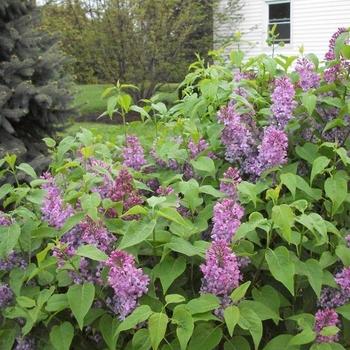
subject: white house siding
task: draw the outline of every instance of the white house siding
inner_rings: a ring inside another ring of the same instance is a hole
[[[282,48],[277,48],[277,52],[285,55],[298,54],[300,48],[303,44],[305,53],[315,53],[319,58],[323,59],[325,52],[327,51],[328,41],[331,35],[340,27],[350,27],[350,0],[291,0],[291,43]],[[238,30],[243,33],[241,48],[245,51],[248,57],[263,53],[269,53],[271,50],[266,43],[268,18],[268,3],[278,2],[276,1],[260,0],[243,0],[242,14],[244,18],[238,28],[228,25],[220,25],[218,22],[214,23],[214,37],[218,34],[223,34]],[[221,0],[220,7],[224,8],[228,0]]]

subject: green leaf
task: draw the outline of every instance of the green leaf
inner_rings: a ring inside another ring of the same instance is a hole
[[[319,299],[321,291],[322,286],[323,276],[323,270],[320,264],[317,260],[313,259],[310,259],[305,262],[306,276],[307,276],[311,286]]]
[[[129,225],[127,230],[120,243],[119,248],[120,249],[125,249],[136,245],[142,242],[143,242],[151,236],[155,227],[157,221],[153,220],[152,221],[147,223],[142,221],[134,221]]]
[[[178,212],[175,208],[168,207],[164,207],[160,209],[157,212],[158,215],[163,217],[169,220],[184,226],[188,225],[187,224],[185,220],[183,218]]]
[[[302,103],[304,107],[305,107],[308,112],[309,115],[311,116],[316,106],[317,98],[316,96],[308,93],[307,93],[302,96]]]
[[[0,200],[2,199],[13,190],[13,186],[12,188],[11,184],[6,183],[0,187]]]
[[[344,58],[348,60],[350,60],[350,45],[344,45],[341,50],[341,53]]]
[[[228,306],[224,311],[224,319],[229,333],[231,337],[232,337],[234,329],[239,320],[240,316],[240,312],[237,306],[233,305],[232,306]]]
[[[58,312],[65,309],[69,307],[68,298],[67,299],[67,294],[53,294],[49,299],[47,302],[45,309],[46,311],[51,312]]]
[[[250,344],[249,343],[245,337],[241,336],[235,336],[225,342],[224,346],[224,350],[251,350]]]
[[[53,326],[53,327],[50,333],[50,341],[53,346],[56,350],[69,350],[72,341],[74,336],[74,328],[71,323],[67,322],[65,322],[60,325]]]
[[[113,97],[108,98],[107,105],[107,112],[110,118],[112,118],[113,115],[117,104],[117,97],[115,96],[111,96]]]
[[[290,346],[301,345],[308,344],[314,341],[316,337],[316,335],[314,331],[311,328],[307,327],[304,329],[299,333],[292,338],[289,343]]]
[[[159,345],[165,336],[166,331],[168,322],[169,321],[167,315],[163,313],[153,313],[155,314],[151,315],[148,321],[148,325],[149,333],[150,338],[152,347],[153,350],[157,350],[159,346]]]
[[[195,160],[192,160],[191,162],[192,166],[198,171],[200,171],[208,174],[215,178],[215,176],[216,170],[214,161],[210,158],[205,156],[202,156]]]
[[[211,294],[204,294],[199,297],[195,299],[190,300],[187,304],[186,307],[190,312],[193,315],[198,313],[202,313],[213,310],[219,307],[220,305],[219,299],[215,296]]]
[[[296,178],[295,174],[289,173],[285,173],[287,174],[281,174],[280,179],[281,177],[281,183],[285,185],[291,193],[293,197],[294,198],[295,198],[296,188]]]
[[[341,314],[342,316],[348,320],[350,320],[350,303],[348,303],[346,304],[341,306],[337,308],[336,309],[337,313]]]
[[[313,161],[313,164],[310,179],[311,186],[316,175],[321,174],[325,168],[329,165],[330,161],[330,159],[324,156],[320,156]]]
[[[199,188],[199,191],[202,193],[208,194],[216,198],[220,198],[225,197],[225,194],[215,189],[213,186],[209,185],[204,185]]]
[[[240,316],[238,324],[243,329],[248,330],[251,335],[252,336],[255,347],[256,350],[258,349],[262,336],[263,328],[261,320],[255,312],[255,311],[249,308],[245,307],[239,307],[240,312]]]
[[[290,340],[294,337],[292,335],[284,334],[283,335],[279,335],[274,338],[268,342],[268,343],[264,348],[263,350],[298,350],[299,348],[300,347],[293,346],[289,346],[289,344]]]
[[[118,327],[116,331],[117,333],[134,328],[136,325],[147,320],[152,313],[152,312],[151,308],[147,305],[142,305],[138,307],[130,314],[130,315],[126,317]]]
[[[81,202],[81,205],[84,211],[94,220],[98,220],[98,212],[97,207],[99,206],[101,202],[101,198],[99,194],[95,192],[94,192],[90,194],[85,194],[80,198]]]
[[[37,176],[35,172],[35,171],[32,166],[26,163],[22,163],[16,167],[17,169],[22,171],[26,174],[35,179]]]
[[[288,249],[284,246],[280,246],[274,250],[268,249],[265,253],[265,258],[269,267],[270,271],[274,278],[282,283],[290,292],[294,297],[294,284],[295,266],[290,253]]]
[[[106,254],[95,246],[91,245],[83,245],[79,247],[76,252],[76,255],[88,258],[92,260],[99,261],[106,261],[108,257]]]
[[[13,249],[16,245],[20,236],[21,231],[20,226],[16,223],[13,224],[8,226],[0,226],[0,259],[2,259],[8,256],[8,255]]]
[[[321,343],[319,344],[313,344],[310,349],[311,350],[346,350],[341,344],[335,343]]]
[[[346,267],[350,266],[350,248],[349,248],[344,245],[340,245],[336,247],[336,255],[340,258],[342,262]]]
[[[186,268],[186,259],[182,256],[175,259],[168,255],[164,260],[159,263],[154,270],[162,285],[164,295],[175,279],[182,275]]]
[[[337,334],[338,332],[339,334],[340,329],[338,327],[334,326],[328,326],[326,327],[325,327],[321,330],[320,334],[323,336],[332,336]]]
[[[148,329],[143,329],[145,328],[138,330],[133,337],[132,342],[132,350],[149,350],[151,347],[149,333]],[[115,349],[114,347],[113,350]]]
[[[68,301],[70,307],[77,321],[81,330],[83,328],[84,318],[90,309],[92,305],[94,299],[95,293],[95,288],[93,284],[89,283],[85,283],[82,285],[76,285],[70,286],[67,293]]]
[[[231,294],[231,300],[235,303],[236,303],[244,297],[251,283],[252,282],[248,281],[242,284],[234,290]]]
[[[20,296],[16,298],[16,302],[19,303],[17,304],[24,308],[32,308],[36,306],[35,300],[32,299],[28,297],[24,296]]]
[[[314,144],[310,143],[306,143],[302,146],[297,146],[295,150],[296,150],[297,155],[301,158],[305,160],[309,163],[312,164],[315,159],[320,155],[318,152],[318,146]]]
[[[291,234],[291,229],[294,225],[295,217],[295,215],[293,211],[290,207],[290,206],[286,204],[283,204],[279,206],[274,206],[272,210],[272,218],[274,225],[278,227],[281,231],[281,236],[289,243],[291,243],[292,239]]]
[[[109,349],[110,350],[115,350],[118,337],[118,333],[116,331],[117,327],[120,322],[115,318],[112,318],[110,315],[107,314],[103,315],[99,322],[99,328],[101,332],[103,338],[107,345]]]
[[[339,208],[346,199],[347,197],[347,181],[346,179],[339,176],[335,176],[327,179],[324,186],[325,192],[328,198],[330,198],[332,202],[332,213],[333,215],[337,212]]]
[[[213,325],[209,323],[201,323],[196,326],[192,337],[187,350],[208,350],[219,349],[217,348],[223,336],[222,329]]]
[[[134,206],[128,210],[123,214],[119,217],[123,217],[121,218],[131,215],[137,215],[139,214],[146,215],[148,212],[145,208],[139,205],[136,205]]]
[[[180,305],[175,308],[173,313],[172,322],[177,324],[176,334],[180,344],[181,350],[186,350],[187,348],[188,341],[189,341],[192,335],[194,327],[194,322],[192,317],[188,310],[186,310],[184,306]]]
[[[187,256],[196,256],[194,255],[203,256],[205,255],[202,249],[194,245],[182,238],[178,237],[172,237],[170,242],[165,245],[165,246],[173,251],[183,254]]]
[[[176,294],[170,294],[165,296],[165,300],[167,304],[175,304],[184,302],[186,299],[182,295]]]

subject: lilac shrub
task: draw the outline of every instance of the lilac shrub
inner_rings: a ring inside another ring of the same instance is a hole
[[[332,38],[325,62],[318,62],[315,56],[306,54],[299,58],[263,55],[247,60],[242,52],[236,49],[227,65],[195,63],[179,89],[180,100],[173,105],[144,101],[144,107],[130,105],[128,108],[150,117],[155,128],[149,138],[144,135],[127,135],[132,126],[124,124],[125,138],[120,137],[101,143],[105,138],[85,129],[58,142],[46,137],[52,161],[48,170],[41,175],[9,154],[0,161],[0,173],[15,181],[0,185],[0,345],[7,349],[170,349],[245,349],[345,350],[349,343],[348,330],[350,299],[349,188],[350,168],[349,54],[348,31],[341,28]],[[125,106],[132,100],[119,84],[108,92]]]

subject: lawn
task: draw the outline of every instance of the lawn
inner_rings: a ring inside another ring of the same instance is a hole
[[[106,101],[101,96],[105,89],[113,85],[111,84],[88,84],[84,85],[77,85],[76,90],[74,105],[79,111],[80,115],[84,116],[85,115],[94,115],[98,116],[106,110]]]
[[[101,140],[105,141],[114,142],[116,138],[123,135],[124,131],[123,129],[123,125],[117,124],[116,125],[100,123],[90,122],[76,122],[65,130],[64,135],[74,135],[82,128],[88,129]],[[154,138],[154,126],[150,123],[143,123],[139,121],[136,121],[128,123],[127,128],[127,133],[135,135],[139,137],[141,141],[147,143],[147,144],[151,143]]]

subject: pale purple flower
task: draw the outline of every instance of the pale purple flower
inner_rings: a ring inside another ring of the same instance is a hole
[[[350,248],[350,234],[346,236],[345,239],[348,247]]]
[[[298,60],[295,69],[297,73],[298,71],[299,77],[299,85],[302,89],[303,91],[307,91],[312,88],[315,88],[319,86],[320,78],[317,73],[316,73],[314,64],[309,60],[307,58],[303,57]]]
[[[11,225],[12,222],[10,217],[9,217],[3,213],[0,209],[0,226],[7,226]]]
[[[240,176],[239,170],[237,168],[229,167],[223,175],[223,179],[220,182],[220,191],[226,194],[232,198],[232,199],[236,199],[237,195],[237,187],[238,185],[242,180]]]
[[[0,271],[4,271],[8,272],[17,267],[24,269],[26,268],[28,264],[26,260],[24,258],[22,254],[14,251],[11,251],[6,258],[0,260]]]
[[[174,193],[174,189],[173,188],[169,186],[165,187],[166,186],[160,186],[156,191],[157,194],[161,196],[166,196],[170,195]]]
[[[142,146],[139,140],[136,136],[132,135],[128,135],[126,138],[126,145],[123,149],[122,151],[123,163],[124,166],[127,166],[139,171],[140,170],[142,166],[146,164],[146,161],[144,157],[144,151]]]
[[[201,293],[210,293],[222,297],[228,296],[235,288],[237,288],[241,279],[241,275],[235,254],[233,253],[225,240],[221,240],[213,242],[207,251],[205,263],[200,265],[200,268],[203,274],[201,290]]]
[[[32,338],[28,336],[22,338],[18,337],[16,338],[16,342],[14,347],[13,350],[34,350],[36,349],[35,342],[34,338]]]
[[[324,80],[329,83],[331,83],[335,81],[338,77],[342,70],[342,68],[348,66],[348,65],[342,58],[339,63],[332,64],[329,68],[325,69],[324,74]],[[344,28],[339,28],[332,36],[329,42],[329,49],[325,56],[325,60],[328,61],[332,61],[336,59],[335,45],[338,38],[342,33],[348,32],[348,29]]]
[[[47,181],[41,186],[46,192],[46,194],[42,204],[41,210],[43,215],[42,219],[47,222],[51,226],[57,228],[61,228],[65,222],[69,217],[73,215],[73,208],[69,205],[65,205],[63,201],[61,191],[56,184],[54,179],[52,175],[48,172],[43,174],[42,178]]]
[[[273,125],[269,127],[265,128],[262,143],[258,148],[259,152],[257,159],[257,163],[254,172],[259,176],[266,170],[286,163],[287,161],[288,138],[285,132],[274,127]]]
[[[195,177],[195,175],[193,167],[190,163],[186,161],[183,166],[182,173],[183,171],[183,178],[185,181],[189,181],[191,179]]]
[[[143,203],[143,200],[136,189],[134,187],[133,182],[133,178],[127,169],[121,169],[106,197],[115,202],[123,202],[123,210],[124,212],[136,205],[139,205]],[[110,209],[107,214],[112,217],[114,217],[117,215],[116,210]],[[139,216],[131,216],[127,217],[124,217],[124,220],[131,220],[139,218]]]
[[[188,147],[190,159],[194,159],[200,154],[206,150],[208,149],[209,145],[205,139],[201,138],[197,141],[199,142],[195,142],[192,138],[189,140]]]
[[[341,290],[348,295],[350,295],[350,267],[344,267],[340,272],[335,275],[335,279],[336,283],[340,286]]]
[[[124,319],[128,315],[137,307],[139,298],[148,291],[149,277],[143,273],[142,269],[135,266],[135,260],[133,256],[123,251],[115,250],[110,256],[106,262],[106,264],[110,269],[108,275],[108,283],[113,288],[115,295],[115,299],[114,308],[115,312],[119,314],[120,319]]]
[[[319,307],[324,308],[335,308],[343,305],[349,302],[350,300],[350,293],[345,290],[333,288],[331,287],[327,287],[323,288],[319,299],[318,302]]]
[[[318,310],[315,315],[315,322],[314,329],[317,335],[316,340],[316,342],[321,343],[330,343],[337,342],[339,338],[338,334],[327,336],[322,335],[321,333],[322,331],[325,327],[336,326],[338,327],[340,323],[339,317],[335,310],[327,308],[322,310]]]
[[[341,34],[349,31],[347,28],[343,27],[339,28],[338,29],[335,33],[334,33],[329,41],[329,47],[328,51],[325,55],[325,60],[330,61],[335,59],[336,57],[335,48],[336,42],[338,38]]]
[[[12,291],[7,284],[1,283],[0,286],[0,309],[3,309],[7,307],[12,302],[13,298],[13,293]]]
[[[79,224],[81,231],[81,239],[83,243],[93,245],[105,252],[110,251],[112,245],[116,240],[115,236],[108,231],[105,227],[101,221],[97,222],[93,221],[91,218],[87,217],[86,219]]]
[[[251,117],[246,115],[242,116],[237,112],[231,103],[227,107],[223,107],[219,112],[218,117],[218,121],[224,125],[221,137],[221,142],[225,145],[226,149],[225,158],[230,162],[240,161],[242,158],[250,156],[255,145],[254,136],[252,130],[254,126]]]
[[[216,203],[214,207],[213,228],[211,236],[214,241],[225,241],[229,243],[237,230],[241,223],[241,219],[244,214],[244,210],[235,200],[226,198]]]
[[[273,114],[273,121],[279,128],[284,129],[287,124],[292,117],[292,113],[296,106],[296,101],[294,101],[295,93],[294,87],[291,81],[286,75],[277,79],[276,78],[275,87],[271,97],[273,103],[271,107],[271,110]]]

